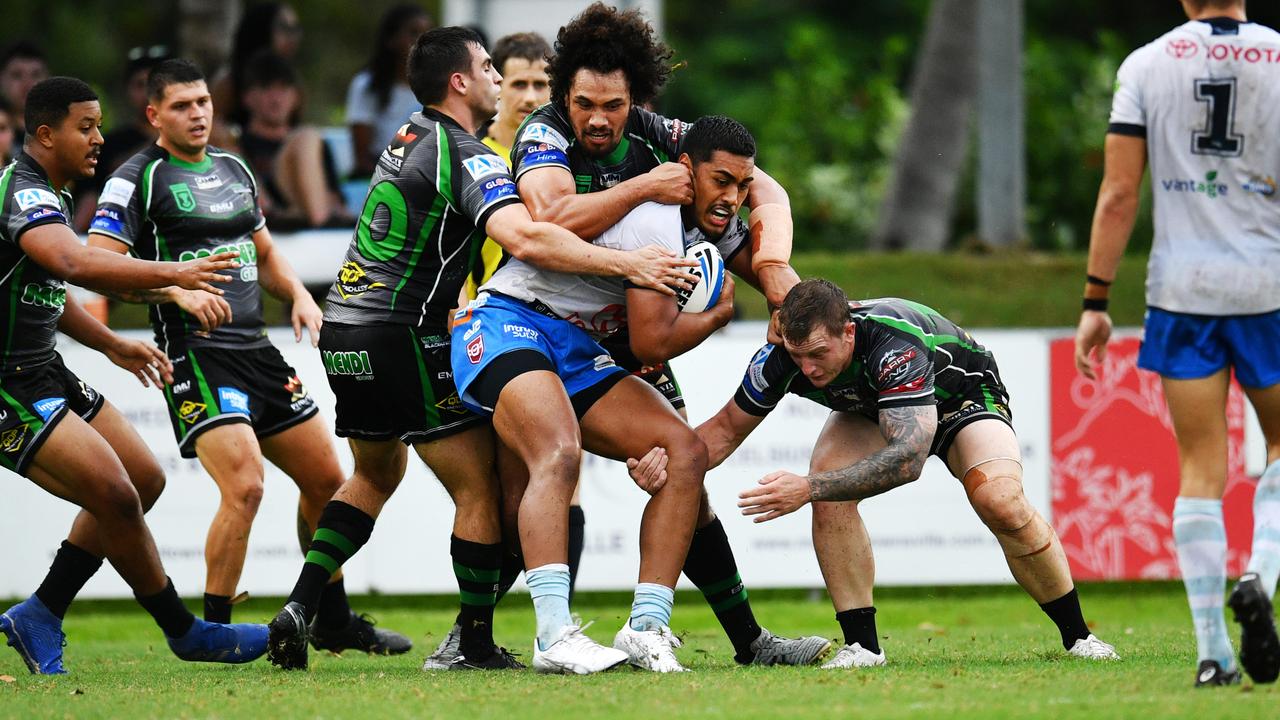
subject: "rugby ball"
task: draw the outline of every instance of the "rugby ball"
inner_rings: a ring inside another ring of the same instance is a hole
[[[697,261],[698,266],[689,269],[698,279],[690,290],[677,290],[677,304],[682,312],[691,313],[700,313],[712,308],[717,302],[724,284],[725,270],[723,259],[716,246],[710,242],[702,241],[687,247],[684,258]]]

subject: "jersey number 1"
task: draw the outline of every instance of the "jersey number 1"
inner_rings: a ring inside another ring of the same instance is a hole
[[[1237,157],[1243,154],[1244,136],[1234,133],[1235,107],[1237,84],[1235,77],[1225,79],[1197,79],[1194,84],[1195,97],[1198,101],[1207,103],[1208,113],[1206,127],[1202,130],[1194,131],[1192,141],[1192,153],[1225,157]]]

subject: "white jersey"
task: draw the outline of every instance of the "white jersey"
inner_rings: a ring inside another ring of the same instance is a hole
[[[495,292],[533,304],[539,304],[554,314],[584,329],[596,339],[601,339],[626,327],[626,282],[623,278],[562,273],[536,268],[513,257],[505,264],[480,288],[480,292]],[[596,245],[624,251],[638,249],[655,243],[680,255],[684,253],[684,232],[679,206],[648,202],[638,206],[592,242]]]
[[[1131,54],[1119,70],[1108,132],[1146,137],[1154,200],[1154,240],[1149,263],[1146,293],[1148,305],[1170,311],[1209,315],[1246,315],[1280,309],[1280,198],[1277,194],[1277,179],[1280,175],[1280,33],[1258,24],[1218,19],[1188,22]]]

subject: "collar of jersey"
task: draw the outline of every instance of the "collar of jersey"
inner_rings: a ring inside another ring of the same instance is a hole
[[[440,122],[444,122],[454,126],[460,130],[463,130],[459,122],[450,116],[438,110],[426,107],[422,107],[421,114],[425,117]]]
[[[206,172],[212,168],[213,162],[207,151],[203,159],[199,162],[194,163],[183,160],[171,154],[167,153],[167,158],[168,162],[182,168],[201,173]]]

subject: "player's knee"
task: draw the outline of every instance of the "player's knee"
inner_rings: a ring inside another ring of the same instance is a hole
[[[260,477],[249,477],[223,485],[222,493],[223,505],[229,507],[240,514],[251,518],[256,516],[264,494],[264,483]]]
[[[89,494],[86,509],[98,517],[104,515],[120,519],[133,518],[141,518],[143,511],[138,492],[122,473],[109,476],[98,483]]]
[[[996,532],[1009,534],[1020,532],[1031,524],[1035,516],[1035,511],[1025,497],[1020,480],[1011,476],[995,476],[973,493],[972,503],[979,516],[989,528]]]
[[[144,512],[149,510],[160,496],[166,485],[166,476],[158,463],[152,462],[143,468],[135,469],[130,478],[141,501]]]
[[[701,483],[708,466],[708,450],[704,442],[687,426],[678,429],[662,442],[657,443],[666,448],[669,458],[668,472],[670,477],[673,466],[679,474],[691,477],[692,482]]]
[[[581,462],[581,444],[576,438],[566,437],[548,444],[534,461],[530,462],[531,478],[544,478],[559,482],[576,484]]]

